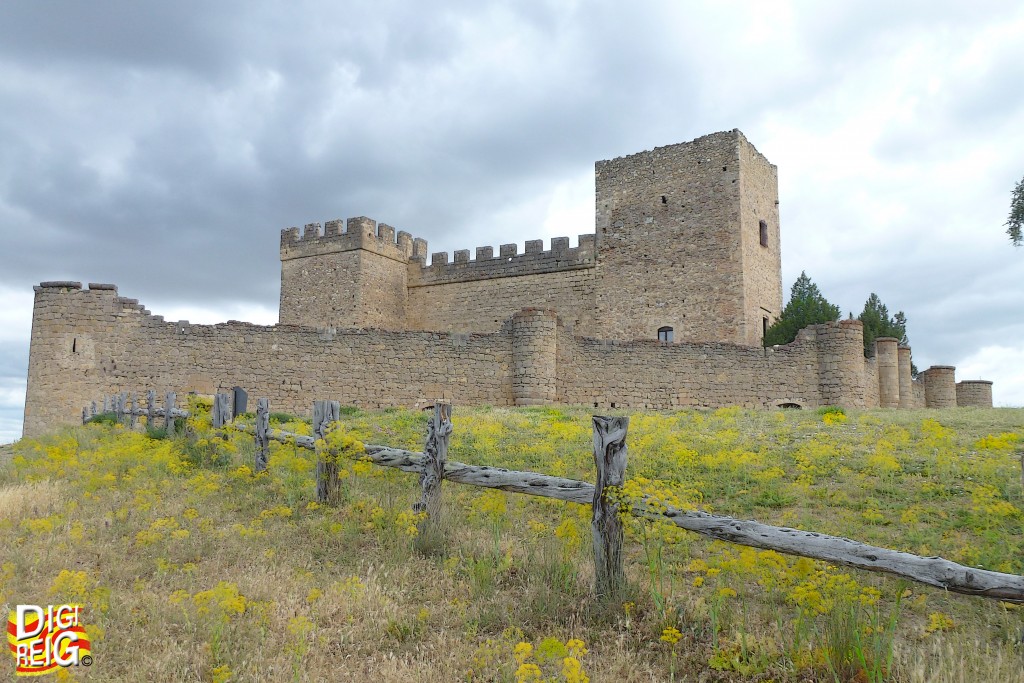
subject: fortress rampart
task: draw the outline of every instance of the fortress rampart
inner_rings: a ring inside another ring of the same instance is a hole
[[[806,407],[836,404],[855,408],[876,407],[864,385],[872,362],[863,358],[860,321],[843,321],[808,327],[791,344],[767,349],[719,342],[669,344],[656,341],[613,341],[574,336],[552,310],[522,310],[493,333],[315,329],[288,325],[263,326],[233,321],[216,325],[191,325],[187,321],[167,322],[132,299],[120,297],[113,286],[59,282],[36,286],[29,388],[26,402],[25,433],[28,437],[80,419],[82,407],[99,397],[121,391],[151,389],[208,394],[241,385],[255,395],[268,397],[275,410],[306,414],[314,396],[327,396],[358,407],[421,406],[440,396],[465,404],[522,405],[569,403],[604,408],[644,408],[671,409],[738,405],[755,408]],[[960,382],[965,405],[991,405],[991,382]],[[944,380],[934,384],[934,375],[952,378],[951,369],[942,366],[933,376],[932,393],[946,385]]]
[[[910,377],[910,350],[889,339],[878,339],[875,358],[864,359],[862,323],[848,320],[808,327],[789,345],[763,349],[761,337],[783,308],[776,169],[736,129],[596,164],[596,230],[571,245],[568,237],[526,242],[523,253],[513,244],[444,253],[429,254],[426,240],[363,216],[284,230],[280,239],[281,289],[279,324],[268,327],[233,321],[217,325],[193,325],[152,315],[137,300],[120,297],[114,285],[46,282],[36,287],[24,428],[29,436],[80,418],[82,407],[108,393],[149,390],[207,394],[239,386],[269,399],[276,410],[305,414],[314,398],[330,398],[361,407],[418,406],[441,397],[468,404],[517,405],[572,403],[602,408],[773,407],[903,407],[991,405],[991,382],[955,382],[951,366],[935,366],[914,380]]]

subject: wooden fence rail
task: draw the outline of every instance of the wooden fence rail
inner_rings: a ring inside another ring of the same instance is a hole
[[[625,481],[627,417],[592,417],[596,484],[538,473],[467,464],[447,460],[448,440],[451,433],[451,404],[438,401],[431,419],[424,453],[365,443],[362,457],[376,464],[420,475],[423,495],[413,508],[437,517],[440,513],[440,485],[443,480],[464,484],[593,505],[592,526],[595,556],[596,591],[599,595],[614,594],[623,582],[622,557],[623,532],[616,505],[604,495],[606,487],[620,487]],[[710,538],[866,570],[891,574],[952,592],[1024,604],[1024,576],[968,567],[939,557],[924,557],[861,543],[850,539],[701,512],[677,510],[646,498],[631,506],[630,513],[639,517],[666,522]],[[336,501],[337,461],[315,447],[338,418],[339,405],[335,402],[315,402],[313,423],[315,436],[306,436],[269,428],[269,401],[259,398],[255,424],[235,423],[233,429],[254,435],[256,443],[256,471],[266,470],[270,440],[317,452],[317,498],[322,502]],[[227,395],[215,401],[215,406],[226,406]],[[168,404],[173,407],[173,393]]]

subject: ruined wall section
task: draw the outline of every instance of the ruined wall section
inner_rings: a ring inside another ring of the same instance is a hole
[[[320,329],[369,327],[396,330],[406,329],[407,287],[408,264],[414,255],[425,256],[427,242],[413,239],[407,232],[397,232],[392,227],[365,217],[349,218],[346,225],[341,220],[328,221],[323,232],[318,223],[307,224],[300,236],[297,227],[282,231],[280,253],[282,267],[279,321],[283,324],[302,325]]]
[[[453,261],[449,262],[447,253],[433,253],[429,267],[420,259],[414,258],[409,267],[408,329],[429,330],[493,332],[499,330],[512,315],[525,308],[535,307],[552,310],[579,334],[589,333],[593,328],[595,245],[594,235],[579,235],[577,247],[570,247],[568,237],[552,238],[550,251],[543,251],[543,240],[528,240],[521,255],[516,244],[502,244],[496,257],[492,246],[478,247],[472,260],[469,250],[456,250]]]
[[[273,410],[307,415],[314,398],[328,398],[363,407],[417,406],[442,396],[464,404],[513,405],[511,333],[456,335],[444,333],[363,330],[323,331],[287,325],[263,326],[234,322],[208,326],[166,322],[159,316],[150,315],[135,300],[119,298],[114,287],[84,290],[77,284],[37,287],[24,428],[26,437],[36,435],[61,424],[80,423],[82,406],[118,391],[155,389],[161,397],[165,391],[211,393],[242,385],[253,395],[269,398]]]
[[[739,131],[729,131],[596,164],[596,231],[598,260],[596,270],[596,319],[602,322],[602,337],[620,339],[656,339],[659,327],[673,327],[675,342],[723,341],[746,344],[742,248],[739,228],[741,217]]]
[[[781,246],[778,191],[778,170],[737,130],[739,148],[740,228],[742,239],[742,268],[744,287],[743,328],[740,333],[742,342],[751,345],[761,345],[765,328],[775,322],[783,308],[783,295],[781,277]]]

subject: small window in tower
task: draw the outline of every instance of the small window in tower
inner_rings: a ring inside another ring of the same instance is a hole
[[[72,349],[72,353],[76,353],[77,351],[77,337],[73,339]]]
[[[666,195],[662,195],[661,198],[661,203],[663,204],[667,204],[667,197]]]
[[[673,342],[674,331],[672,327],[662,327],[657,330],[658,336],[658,340],[662,342]]]
[[[768,228],[767,224],[765,220],[760,220],[759,224],[760,242],[761,246],[766,247],[768,246]]]
[[[763,316],[762,321],[762,340],[767,336],[767,332],[769,328],[769,319],[767,316]]]

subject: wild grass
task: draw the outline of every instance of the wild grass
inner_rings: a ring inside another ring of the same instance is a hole
[[[420,536],[409,514],[419,492],[416,476],[355,461],[344,464],[341,502],[337,509],[316,505],[311,452],[275,443],[267,475],[253,476],[252,437],[216,438],[198,419],[191,438],[164,439],[110,425],[95,424],[16,444],[14,458],[0,461],[0,597],[8,610],[18,603],[82,603],[96,663],[69,673],[82,680],[289,681],[348,680],[591,681],[1024,681],[1024,610],[1010,604],[949,594],[886,577],[719,543],[673,528],[632,521],[627,528],[628,593],[612,604],[594,601],[588,506],[445,484],[442,529]],[[1019,574],[1024,573],[1020,449],[1024,449],[1024,410],[765,412],[726,410],[630,413],[628,490],[715,512],[846,536],[874,544]],[[572,408],[456,408],[450,459],[593,480],[589,410]],[[363,411],[348,407],[342,417],[348,432],[365,442],[421,450],[427,415],[417,411]],[[309,434],[309,424],[277,414],[274,426]]]

